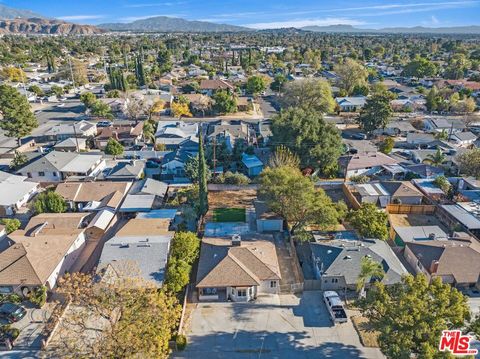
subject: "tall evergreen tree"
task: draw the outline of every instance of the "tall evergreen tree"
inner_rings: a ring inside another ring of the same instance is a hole
[[[207,176],[207,169],[203,144],[202,134],[200,128],[199,139],[199,160],[198,173],[199,177],[198,181],[199,185],[199,211],[202,216],[207,212],[208,208],[208,199]]]

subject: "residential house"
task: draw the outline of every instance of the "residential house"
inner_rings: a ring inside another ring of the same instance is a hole
[[[311,257],[315,279],[320,280],[321,290],[348,290],[355,291],[361,270],[361,263],[363,258],[369,258],[381,265],[386,275],[380,281],[386,285],[391,285],[400,282],[402,275],[409,274],[389,245],[384,240],[370,239],[363,240],[353,239],[347,239],[321,240],[315,235],[316,241],[308,243],[311,253]],[[366,282],[369,287],[377,278],[371,278]]]
[[[477,139],[476,135],[469,131],[465,131],[463,132],[457,132],[453,133],[450,137],[450,141],[452,141],[456,145],[460,147],[468,147],[472,146]]]
[[[169,221],[162,219],[139,219],[131,219],[122,227],[117,232],[114,236],[105,243],[101,254],[97,271],[101,276],[103,281],[110,282],[114,282],[119,279],[140,277],[149,282],[159,287],[163,286],[170,247],[170,243],[174,233],[168,229]]]
[[[30,180],[42,183],[60,182],[68,178],[74,177],[79,178],[89,178],[93,179],[100,174],[105,167],[106,163],[101,154],[67,152],[53,151],[34,160],[18,170],[18,174],[28,177]]]
[[[257,295],[266,293],[271,294],[279,293],[281,276],[274,242],[265,239],[247,240],[241,240],[238,236],[234,236],[232,240],[220,238],[203,238],[201,246],[198,266],[196,286],[198,293],[199,300],[231,300],[237,302],[246,302],[256,299]]]
[[[452,205],[441,205],[437,207],[436,215],[440,218],[445,225],[451,228],[458,228],[462,231],[466,231],[467,233],[471,233],[477,237],[480,237],[480,219],[478,218],[478,214],[471,213],[457,203]]]
[[[469,241],[451,240],[447,241],[439,240],[432,240],[424,243],[415,242],[413,243],[407,243],[405,246],[404,256],[407,261],[414,269],[417,274],[423,274],[430,280],[436,278],[441,278],[442,282],[450,284],[455,287],[465,288],[478,286],[480,271],[480,254],[478,250],[478,246],[474,243]]]
[[[59,277],[70,270],[84,247],[85,239],[85,213],[57,213],[53,214],[42,214],[31,218],[25,229],[15,231],[8,235],[9,241],[9,247],[0,253],[0,292],[7,293],[27,294],[32,289],[41,286],[45,286],[49,289],[54,288]]]
[[[140,179],[144,177],[145,169],[145,162],[140,160],[118,160],[114,161],[113,165],[108,167],[104,172],[104,176],[105,180],[110,181],[135,181]]]
[[[466,129],[465,124],[460,120],[444,118],[426,118],[424,122],[424,126],[425,130],[432,133],[436,133],[444,131],[447,131],[447,133],[451,133],[460,132]]]
[[[252,144],[256,139],[255,131],[248,123],[241,121],[220,121],[209,124],[207,135],[207,139],[212,142],[215,137],[216,142],[219,143],[225,142],[225,143],[230,151],[232,150],[234,146],[236,141],[244,141],[248,145]]]
[[[215,79],[211,80],[209,79],[205,79],[200,82],[200,92],[205,95],[211,96],[217,91],[221,90],[225,90],[230,92],[234,92],[236,87],[227,81],[219,79]]]
[[[177,182],[186,180],[185,169],[185,165],[189,159],[195,157],[197,153],[181,150],[183,149],[179,149],[165,155],[162,160],[161,171],[161,179],[164,180]]]
[[[116,140],[124,146],[128,147],[132,146],[136,144],[141,140],[143,133],[143,122],[141,121],[134,126],[128,125],[116,125],[99,129],[98,134],[95,138],[95,144],[98,149],[104,150],[109,140],[112,138]]]
[[[338,97],[334,99],[337,103],[342,112],[354,112],[358,111],[363,108],[363,107],[366,103],[367,98],[364,96],[359,96],[355,97]]]
[[[382,166],[389,165],[394,165],[398,164],[398,161],[387,155],[380,152],[368,152],[364,153],[359,153],[349,156],[345,156],[340,159],[340,166],[343,170],[345,178],[358,175],[372,175],[382,170]]]
[[[69,137],[55,145],[54,148],[56,151],[73,152],[78,152],[85,151],[88,149],[87,144],[87,140],[84,138],[75,138]]]
[[[14,175],[6,172],[0,171],[0,216],[10,216],[15,214],[20,209],[27,204],[30,199],[38,193],[40,187],[38,183],[29,181],[27,181],[27,177]]]
[[[181,121],[168,121],[167,123],[163,122],[159,122],[159,123],[155,137],[155,143],[158,145],[164,145],[166,150],[175,150],[179,148],[182,142],[188,139],[197,140],[198,128],[198,123],[188,123]]]
[[[372,203],[384,207],[391,203],[407,204],[412,205],[421,205],[423,198],[423,194],[408,181],[384,181],[380,182],[372,182],[364,184],[355,184],[349,187],[353,189],[352,193],[357,197],[360,203]]]
[[[94,182],[67,182],[58,184],[56,188],[55,192],[64,198],[71,209],[77,211],[98,211],[107,208],[111,209],[115,211],[118,207],[131,186],[131,182],[117,182],[98,181]]]
[[[415,165],[409,165],[404,167],[407,171],[412,173],[420,178],[427,179],[433,179],[439,176],[443,176],[445,174],[443,169],[426,164],[417,164]]]
[[[82,121],[76,122],[69,124],[64,123],[55,125],[48,130],[45,134],[48,140],[58,141],[62,141],[71,138],[94,138],[97,134],[97,124],[83,120]]]
[[[411,145],[418,146],[424,145],[430,143],[435,140],[435,136],[429,133],[418,133],[412,132],[414,133],[407,133],[406,140],[407,143]]]

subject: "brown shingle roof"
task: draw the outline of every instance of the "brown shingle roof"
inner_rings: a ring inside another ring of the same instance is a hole
[[[76,182],[60,183],[57,187],[55,191],[67,201],[80,202],[88,202],[93,201],[102,202],[103,205],[115,208],[119,205],[123,197],[127,192],[131,185],[131,182],[113,182],[104,181],[100,182]]]
[[[116,234],[117,237],[126,236],[158,235],[162,235],[170,233],[169,229],[170,219],[159,219],[149,218],[147,219],[130,219]]]
[[[202,80],[200,84],[200,89],[205,90],[217,90],[232,89],[232,91],[235,87],[233,85],[226,81],[218,79],[215,79],[211,80]]]
[[[450,240],[448,241],[430,241],[427,243],[408,243],[406,244],[422,264],[423,267],[433,276],[452,276],[457,283],[476,283],[479,278],[480,272],[480,253],[474,249],[466,242],[462,242]],[[438,266],[436,270],[431,270],[432,263],[438,261]]]
[[[279,267],[274,244],[266,240],[242,241],[241,246],[231,246],[231,241],[218,238],[204,238],[202,242],[199,265],[197,275],[197,287],[204,287],[248,286],[255,285],[259,285],[261,280],[277,280],[281,278]]]
[[[14,243],[4,251],[0,253],[0,285],[43,285],[54,271],[69,249],[84,230],[78,227],[86,213],[58,213],[56,214],[43,214],[32,218],[26,227],[26,230],[18,230],[10,234],[9,237]],[[48,223],[41,227],[46,222]]]

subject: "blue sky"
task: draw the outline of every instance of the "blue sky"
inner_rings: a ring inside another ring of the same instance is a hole
[[[273,28],[293,26],[347,24],[362,28],[376,28],[398,26],[427,26],[432,27],[449,26],[480,25],[480,0],[419,0],[415,1],[411,0],[334,0],[243,0],[237,1],[199,0],[0,0],[5,5],[17,8],[29,9],[49,17],[57,17],[71,22],[94,24],[109,22],[128,22],[148,17],[161,15],[188,19],[247,26],[255,28]]]

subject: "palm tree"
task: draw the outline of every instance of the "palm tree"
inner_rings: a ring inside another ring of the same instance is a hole
[[[435,153],[433,154],[428,154],[426,159],[423,161],[437,167],[442,165],[445,162],[446,158],[446,157],[438,147]]]
[[[372,279],[377,280],[381,280],[386,275],[381,264],[373,260],[368,256],[364,256],[361,261],[361,270],[357,280],[357,292],[362,293],[367,283]]]

